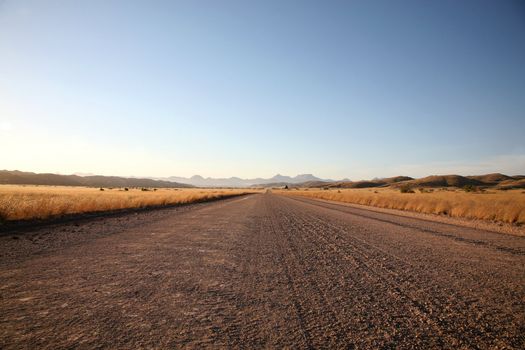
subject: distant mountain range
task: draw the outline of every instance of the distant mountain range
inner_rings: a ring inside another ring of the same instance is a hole
[[[188,187],[276,187],[329,188],[359,188],[390,187],[397,188],[403,186],[408,186],[412,188],[427,187],[458,187],[473,186],[481,188],[511,189],[516,188],[525,188],[525,176],[521,175],[510,176],[497,173],[473,176],[447,175],[434,175],[417,179],[405,176],[400,176],[388,178],[376,178],[372,180],[352,181],[345,179],[337,181],[326,179],[321,179],[311,174],[303,174],[292,177],[278,174],[270,178],[264,178],[244,179],[236,177],[226,178],[204,178],[198,175],[187,178],[174,176],[166,178],[130,178],[111,176],[90,175],[86,176],[72,175],[63,175],[47,173],[37,173],[17,171],[0,170],[0,184],[22,184],[64,186],[117,187],[181,188]]]
[[[297,184],[307,182],[319,181],[326,182],[331,182],[334,180],[325,179],[321,179],[311,174],[301,174],[294,177],[286,176],[278,174],[270,178],[263,178],[243,179],[238,177],[222,178],[213,178],[209,177],[205,178],[199,175],[195,175],[189,178],[173,176],[165,178],[152,178],[156,180],[170,181],[187,184],[198,187],[246,187],[261,186],[280,183],[293,184]]]
[[[104,176],[78,173],[71,175],[64,175],[48,173],[39,173],[16,171],[0,170],[0,184],[24,184],[43,185],[66,186],[116,187],[155,187],[162,188],[205,187],[241,187],[262,186],[279,183],[289,184],[293,185],[308,182],[330,182],[333,180],[324,180],[316,177],[311,174],[304,174],[293,177],[278,174],[271,178],[267,178],[243,179],[238,177],[224,178],[207,178],[197,175],[187,178],[174,176],[165,178],[130,178],[111,176]]]
[[[101,187],[134,187],[167,188],[173,188],[194,187],[190,185],[168,181],[163,181],[144,178],[129,178],[110,176],[102,176],[92,175],[88,176],[68,175],[63,175],[47,173],[37,173],[17,171],[0,170],[0,184],[24,184],[41,185],[64,186],[78,186]]]

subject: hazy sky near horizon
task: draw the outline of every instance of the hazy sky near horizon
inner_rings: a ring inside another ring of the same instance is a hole
[[[82,172],[108,175],[161,176],[198,174],[216,177],[268,177],[277,174],[311,173],[324,178],[366,178],[397,175],[421,176],[442,173],[478,174],[498,171],[510,174],[525,173],[525,1],[386,1],[28,1],[0,0],[0,169],[66,173]]]

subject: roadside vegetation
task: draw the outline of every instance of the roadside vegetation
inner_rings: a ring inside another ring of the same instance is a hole
[[[445,215],[453,217],[487,220],[521,225],[525,223],[525,190],[490,190],[478,191],[472,187],[460,188],[447,188],[429,189],[421,188],[416,192],[412,188],[403,186],[398,189],[390,188],[358,189],[330,189],[326,190],[316,189],[301,189],[274,191],[286,195],[295,195],[372,206],[382,208],[404,210],[424,213]]]
[[[120,188],[100,188],[53,186],[16,185],[0,185],[0,222],[16,220],[47,219],[66,215],[127,209],[191,203],[211,200],[235,196],[255,191],[249,191],[241,189],[188,189]]]

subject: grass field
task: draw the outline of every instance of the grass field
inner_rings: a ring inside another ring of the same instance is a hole
[[[153,206],[190,203],[228,197],[247,193],[247,190],[235,189],[162,189],[152,190],[132,189],[126,190],[121,188],[107,189],[80,187],[42,186],[21,185],[0,185],[0,221],[24,220],[33,219],[44,219],[63,216],[63,215],[114,210],[132,208],[141,208]]]
[[[398,190],[387,188],[378,188],[374,189],[332,189],[328,190],[306,189],[275,191],[280,194],[295,195],[371,206],[383,208],[405,210],[423,213],[438,214],[455,217],[488,220],[522,225],[525,224],[525,194],[523,190],[516,190],[502,191],[492,190],[481,193],[467,192],[458,189],[439,190],[411,193],[402,193]]]

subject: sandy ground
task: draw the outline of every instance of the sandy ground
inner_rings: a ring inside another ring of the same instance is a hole
[[[3,234],[0,238],[0,349],[34,348],[45,349],[88,348],[314,348],[508,348],[521,349],[525,347],[525,238],[302,198],[289,198],[267,193],[205,204],[80,221]]]

